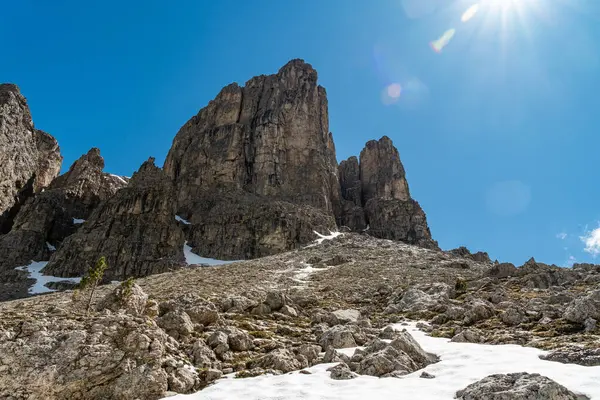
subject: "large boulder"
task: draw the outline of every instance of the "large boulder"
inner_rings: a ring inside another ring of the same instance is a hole
[[[408,374],[438,361],[438,357],[432,354],[425,352],[409,333],[405,331],[396,332],[395,339],[388,343],[380,339],[375,339],[371,342],[362,350],[357,350],[351,360],[350,366],[357,373],[363,375],[368,375],[380,377],[399,376]]]
[[[545,400],[587,400],[587,396],[575,394],[563,386],[548,378],[539,374],[519,373],[514,373],[510,374],[501,374],[491,375],[481,380],[470,385],[456,393],[456,398],[462,400],[530,400],[534,399]]]
[[[570,303],[567,307],[564,314],[564,318],[571,322],[580,323],[584,323],[587,319],[591,318],[596,320],[600,320],[600,288],[599,290],[595,290],[584,296],[577,298]]]
[[[5,324],[0,333],[0,398],[33,399],[112,399],[125,400],[138,398],[143,399],[158,399],[164,397],[167,391],[187,392],[200,389],[202,385],[201,379],[186,359],[186,355],[177,343],[151,320],[137,317],[128,313],[98,313],[92,318],[75,318],[62,314],[51,314],[42,312],[37,314],[35,319],[21,323]]]
[[[139,277],[180,268],[185,265],[183,250],[185,240],[183,232],[175,220],[175,202],[172,181],[155,165],[153,157],[143,164],[132,177],[128,186],[118,191],[116,195],[101,203],[78,231],[65,240],[43,271],[47,274],[66,277],[83,275],[101,256],[105,256],[109,267],[104,274],[104,281],[125,280],[129,277]]]
[[[145,313],[148,302],[148,295],[143,291],[139,285],[129,281],[125,281],[112,291],[102,298],[96,307],[97,311],[108,310],[114,312],[118,312],[122,311],[139,317]]]

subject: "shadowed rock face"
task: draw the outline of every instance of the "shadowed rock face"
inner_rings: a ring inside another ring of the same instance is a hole
[[[293,204],[288,202],[269,199],[263,196],[237,192],[217,192],[200,201],[190,222],[193,228],[190,232],[190,242],[194,244],[193,249],[197,254],[219,259],[250,259],[283,252],[296,248],[302,243],[308,243],[315,239],[314,231],[326,233],[336,228],[334,217],[310,206]]]
[[[359,162],[355,156],[341,162],[339,172],[343,209],[341,217],[341,224],[347,226],[351,229],[357,231],[365,230],[368,225],[368,233],[375,237],[400,241],[428,248],[437,249],[437,243],[432,240],[424,212],[416,201],[411,198],[403,167],[397,150],[390,139],[385,136],[378,140],[369,141],[361,152]]]
[[[183,248],[184,234],[175,221],[175,204],[173,184],[155,164],[152,158],[141,166],[131,179],[128,186],[120,190],[116,194],[100,204],[77,232],[67,238],[59,249],[52,257],[43,272],[57,276],[81,276],[102,256],[106,257],[109,267],[105,273],[105,280],[123,280],[132,276],[136,277],[163,272],[184,266]]]
[[[46,186],[58,175],[61,167],[62,159],[57,142],[53,137],[39,130],[35,129],[25,97],[20,92],[16,85],[8,84],[0,84],[0,234],[10,231],[17,213],[26,200]]]
[[[12,230],[4,236],[0,236],[0,267],[13,267],[26,265],[32,260],[38,261],[50,259],[50,246],[59,247],[63,240],[75,232],[81,226],[74,223],[74,219],[87,219],[95,207],[115,194],[117,190],[127,185],[126,179],[102,172],[104,161],[97,148],[93,148],[74,163],[68,172],[55,179],[48,189],[29,199],[16,216]]]
[[[292,226],[304,226],[302,233],[288,232],[285,240],[272,238],[280,237],[281,221],[290,219],[273,216],[277,222],[273,222],[261,211],[262,218],[253,222],[253,228],[246,227],[248,240],[256,243],[278,241],[251,253],[264,255],[293,248],[298,244],[297,240],[314,239],[306,233],[323,226],[312,224],[316,220],[322,221],[340,215],[340,196],[334,145],[328,126],[327,98],[324,88],[317,85],[317,71],[301,60],[293,60],[280,69],[276,75],[252,77],[243,88],[234,83],[224,88],[219,95],[181,128],[166,159],[164,170],[176,183],[178,211],[194,221],[192,241],[196,247],[201,246],[201,241],[218,244],[221,237],[233,237],[239,224],[235,223],[215,229],[211,227],[217,219],[223,223],[231,220],[206,215],[199,205],[204,202],[215,203],[219,198],[213,198],[215,191],[232,193],[242,197],[236,201],[236,214],[255,213],[257,209],[266,209],[263,197],[276,202],[287,211],[293,205],[312,208],[307,215],[323,214],[318,217],[304,218],[301,213],[294,212]],[[229,243],[221,241],[222,249],[214,248],[210,255],[226,254]],[[248,243],[235,247],[242,249],[252,245]],[[241,254],[234,250],[231,256]]]

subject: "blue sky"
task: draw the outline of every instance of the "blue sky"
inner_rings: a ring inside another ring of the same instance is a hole
[[[433,235],[444,249],[464,245],[471,249],[488,251],[492,257],[520,265],[532,256],[541,261],[565,265],[574,260],[590,262],[600,246],[600,193],[595,166],[599,147],[600,31],[600,2],[595,0],[379,0],[231,1],[126,1],[22,0],[3,5],[0,17],[0,35],[3,39],[0,81],[17,83],[28,99],[36,126],[54,135],[61,145],[66,167],[92,146],[100,147],[109,172],[130,176],[149,155],[162,164],[177,129],[230,82],[243,83],[254,75],[274,73],[291,58],[303,58],[319,71],[319,81],[328,91],[331,130],[334,135],[339,160],[358,154],[367,140],[388,135],[398,147],[412,193],[425,209]],[[455,35],[441,52],[434,52],[428,43],[454,28]],[[460,21],[464,11],[478,2],[479,10],[468,22]],[[587,245],[579,237],[588,235]]]

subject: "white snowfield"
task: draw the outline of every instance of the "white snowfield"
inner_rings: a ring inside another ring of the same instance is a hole
[[[337,364],[320,364],[307,369],[313,374],[307,375],[294,372],[278,376],[268,375],[251,378],[235,379],[231,375],[218,381],[213,385],[195,394],[167,397],[170,400],[380,400],[400,399],[405,400],[449,400],[455,398],[455,393],[466,386],[492,374],[521,372],[538,373],[556,381],[575,393],[588,395],[591,399],[600,400],[600,367],[587,367],[541,360],[538,356],[545,353],[541,350],[514,345],[486,345],[466,343],[452,343],[447,339],[430,337],[415,328],[416,322],[406,326],[396,324],[395,329],[406,328],[426,351],[437,354],[442,360],[425,368],[401,378],[380,378],[363,376],[350,380],[332,380],[326,369]],[[435,379],[425,379],[418,376],[424,371],[435,375]]]
[[[83,219],[73,218],[73,224],[82,224],[86,221]]]
[[[35,294],[46,293],[56,291],[45,286],[46,283],[53,282],[62,282],[66,281],[76,283],[80,282],[81,278],[70,278],[58,277],[43,275],[40,271],[46,266],[48,262],[44,261],[36,262],[32,261],[29,265],[15,268],[15,269],[23,271],[27,271],[29,273],[29,277],[36,280],[33,286],[29,288],[29,294]]]
[[[203,264],[212,266],[230,264],[236,262],[243,260],[236,260],[230,261],[224,260],[220,260],[209,258],[202,257],[192,252],[192,248],[188,245],[186,240],[184,246],[184,250],[183,248],[185,258],[188,265],[192,265]]]

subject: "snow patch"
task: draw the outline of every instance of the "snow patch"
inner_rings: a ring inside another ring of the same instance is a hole
[[[168,400],[198,400],[202,399],[219,400],[272,400],[280,399],[293,400],[340,400],[389,399],[449,400],[454,398],[455,392],[491,374],[520,372],[539,373],[552,379],[572,391],[588,395],[592,399],[600,400],[600,386],[597,381],[600,374],[600,367],[590,367],[546,361],[538,357],[546,351],[514,345],[486,345],[467,343],[452,343],[447,339],[430,337],[416,328],[416,322],[408,325],[395,324],[396,329],[406,328],[426,351],[437,354],[441,358],[440,362],[427,366],[424,370],[436,376],[434,379],[424,379],[419,377],[423,369],[400,378],[380,378],[363,376],[350,380],[332,380],[326,369],[337,364],[320,364],[307,369],[313,374],[306,375],[295,372],[278,376],[268,375],[242,379],[223,379],[195,394],[171,396]]]
[[[243,261],[241,260],[220,260],[209,258],[202,257],[192,252],[192,248],[188,245],[186,240],[184,245],[184,249],[183,249],[187,265],[192,265],[203,264],[211,266],[230,264],[236,262]]]
[[[323,235],[316,231],[313,231],[318,237],[314,242],[313,244],[306,246],[307,248],[322,244],[324,240],[331,240],[339,236],[343,235],[340,231],[332,232],[331,230],[329,235]]]
[[[48,242],[46,242],[47,249],[50,251],[56,251],[56,247],[52,245]]]
[[[81,219],[73,218],[73,224],[82,224],[86,221],[83,219]]]
[[[192,224],[188,221],[177,215],[175,216],[175,220],[181,222],[186,225],[188,225]]]
[[[121,176],[113,174],[108,174],[111,176],[117,178],[124,183],[127,184],[128,182]]]
[[[27,271],[29,274],[29,278],[35,279],[36,281],[33,286],[29,288],[29,294],[36,294],[52,292],[56,291],[45,286],[46,283],[53,282],[62,282],[66,281],[74,283],[79,283],[81,279],[80,277],[72,278],[56,277],[42,274],[41,271],[47,264],[47,261],[41,261],[37,262],[33,261],[28,265],[14,268],[21,271]]]

